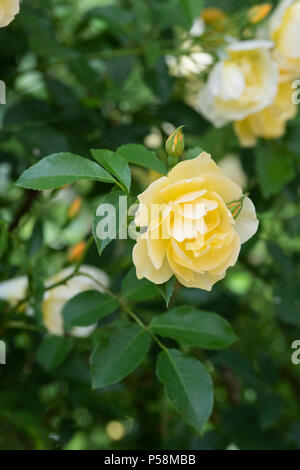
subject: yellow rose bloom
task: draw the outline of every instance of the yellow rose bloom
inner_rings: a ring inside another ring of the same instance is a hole
[[[19,12],[20,8],[19,7],[19,0],[0,0],[0,28],[8,25],[12,22],[15,17]]]
[[[236,264],[241,244],[248,240],[257,230],[258,222],[253,204],[249,198],[244,199],[241,212],[235,220],[226,204],[238,200],[243,197],[241,188],[224,174],[207,153],[203,152],[197,158],[178,163],[169,173],[153,182],[138,198],[140,203],[135,219],[136,225],[147,229],[139,237],[133,251],[133,260],[138,278],[146,278],[157,284],[164,283],[174,274],[183,286],[210,290],[214,284],[225,276],[227,268]]]
[[[236,121],[234,124],[234,128],[240,142],[243,147],[251,147],[255,145],[258,137],[261,137],[267,139],[273,139],[281,137],[285,133],[286,127],[286,122],[296,116],[297,112],[297,105],[292,102],[292,95],[293,91],[291,82],[283,82],[279,84],[277,96],[272,104],[261,111],[252,115],[241,121]]]
[[[272,44],[270,41],[260,40],[250,40],[248,41],[236,42],[227,47],[226,51],[226,57],[217,63],[212,69],[207,82],[199,92],[197,108],[216,127],[220,127],[232,121],[241,120],[249,115],[259,111],[272,103],[277,91],[278,81],[278,68],[276,63],[272,59],[270,51]]]
[[[274,58],[279,64],[281,74],[280,75],[282,81],[295,79],[300,77],[300,0],[282,0],[270,18],[269,25],[269,33],[270,39],[275,43],[274,54]]]

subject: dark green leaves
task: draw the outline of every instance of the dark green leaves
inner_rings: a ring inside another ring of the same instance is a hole
[[[107,386],[116,383],[121,380],[135,369],[144,358],[148,351],[150,343],[150,337],[148,333],[136,324],[130,323],[119,329],[111,331],[105,339],[101,340],[94,350],[91,357],[91,371],[93,388],[97,388]]]
[[[216,349],[225,348],[231,345],[237,338],[228,322],[220,316],[214,313],[200,310],[187,306],[183,306],[175,308],[164,314],[154,317],[150,325],[151,331],[164,337],[168,337],[174,339],[179,343],[191,346],[196,346],[207,349]]]
[[[166,303],[167,308],[173,294],[176,281],[176,280],[175,276],[172,276],[168,281],[160,285],[156,285],[157,290],[158,290],[164,299]]]
[[[185,356],[179,351],[172,349],[161,352],[158,359],[157,368],[157,378],[164,384],[166,393],[168,397],[187,423],[193,426],[197,430],[201,432],[212,411],[213,403],[213,386],[210,376],[201,363],[194,358]]]
[[[69,338],[66,338],[58,336],[49,336],[44,339],[37,352],[37,360],[40,365],[47,371],[55,368],[59,366],[64,360],[71,350],[73,345],[73,340]]]
[[[115,239],[121,230],[126,230],[127,234],[127,207],[123,211],[124,217],[120,217],[120,198],[121,196],[125,197],[123,191],[118,188],[114,188],[110,193],[105,196],[98,208],[93,221],[93,235],[96,242],[99,254],[101,255],[105,247],[114,239]],[[107,204],[113,206],[114,210],[110,207],[108,212],[108,206],[104,206]]]
[[[69,153],[57,153],[44,158],[24,172],[15,185],[30,189],[42,190],[53,189],[72,183],[78,180],[84,179],[95,180],[110,183],[114,183],[114,179],[109,173],[94,162],[77,155]]]
[[[201,10],[202,12],[203,6],[203,0],[180,0],[181,5],[184,12],[191,27],[193,23],[193,22],[195,18],[199,17]]]
[[[102,318],[113,312],[118,306],[118,301],[109,295],[93,290],[87,291],[78,294],[67,302],[63,309],[63,313],[65,324],[68,326],[88,326],[92,325]]]
[[[131,183],[131,174],[129,166],[126,160],[122,156],[115,153],[109,150],[101,149],[91,150],[91,152],[96,161],[99,163],[116,178],[117,181],[126,192],[129,192]]]
[[[176,25],[181,26],[187,29],[190,29],[193,23],[193,21],[200,13],[203,7],[203,1],[201,0],[153,0],[153,3],[155,14],[157,21],[161,27],[172,26]]]
[[[117,154],[121,155],[127,162],[134,164],[151,169],[159,173],[166,174],[166,167],[163,161],[156,157],[155,153],[149,150],[140,144],[128,144],[121,147],[117,150]]]
[[[294,154],[288,149],[284,147],[278,147],[272,146],[271,148],[264,146],[266,147],[257,147],[256,151],[256,167],[258,175],[259,183],[262,192],[265,197],[268,197],[279,192],[283,187],[287,183],[293,179],[295,175],[295,169]]]
[[[133,267],[128,273],[124,279],[122,283],[122,295],[127,298],[131,300],[140,301],[147,300],[157,296],[158,294],[156,287],[153,283],[144,278],[140,280],[136,278],[135,270]]]

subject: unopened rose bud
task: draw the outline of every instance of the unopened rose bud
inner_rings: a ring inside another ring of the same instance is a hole
[[[181,156],[184,151],[184,147],[185,145],[184,140],[184,136],[182,130],[182,126],[180,126],[170,135],[166,142],[165,148],[168,155],[172,157],[177,157]]]
[[[221,9],[217,7],[206,7],[202,12],[202,18],[206,24],[207,25],[216,27],[216,25],[221,25],[219,24],[223,23],[227,16],[225,12]]]
[[[255,24],[261,21],[268,15],[272,8],[272,4],[266,3],[268,4],[259,5],[252,7],[248,12],[248,17],[251,23]]]
[[[69,262],[80,261],[84,252],[86,247],[86,244],[83,240],[72,247],[70,251],[68,257]]]
[[[80,197],[76,197],[75,199],[70,206],[67,213],[68,218],[72,219],[73,218],[77,215],[81,208],[82,203],[82,199]]]

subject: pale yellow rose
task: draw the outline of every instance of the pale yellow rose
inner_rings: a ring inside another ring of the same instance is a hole
[[[93,277],[92,279],[83,275],[76,275],[64,284],[45,292],[42,304],[43,322],[48,331],[52,334],[57,335],[64,335],[62,311],[66,302],[79,293],[88,290],[96,290],[100,292],[104,291],[94,279],[107,287],[109,283],[109,277],[101,270],[92,266],[86,265],[82,265],[79,271]],[[28,278],[25,276],[21,276],[0,283],[0,299],[8,301],[13,306],[25,298],[28,287]],[[71,266],[62,270],[57,274],[46,281],[46,287],[61,281],[68,276],[75,270]],[[79,337],[86,336],[94,330],[95,326],[77,327],[72,329],[71,335]]]
[[[249,115],[259,111],[267,106],[271,104],[277,92],[278,80],[278,68],[276,63],[272,59],[270,51],[272,44],[270,41],[258,40],[248,40],[250,41],[235,42],[228,46],[226,50],[226,56],[213,67],[208,79],[206,83],[199,93],[197,106],[199,111],[216,127],[220,127],[232,121],[241,120]]]
[[[271,16],[268,27],[270,39],[274,42],[275,46],[273,53],[275,59],[278,63],[280,68],[280,78],[282,81],[295,79],[300,77],[300,0],[282,0]]]
[[[251,147],[255,145],[258,137],[261,137],[267,139],[273,139],[278,138],[284,135],[287,121],[295,117],[297,113],[297,105],[292,102],[292,93],[294,92],[291,82],[283,82],[279,84],[277,96],[272,104],[261,111],[252,115],[241,121],[236,121],[234,124],[234,128],[240,142],[243,147]]]
[[[20,9],[19,4],[19,0],[0,0],[0,28],[8,25],[13,21],[15,17],[19,12]]]
[[[241,244],[248,240],[257,230],[258,222],[253,204],[249,198],[245,198],[241,212],[235,220],[226,204],[242,198],[242,189],[224,174],[207,153],[203,152],[197,158],[178,163],[167,175],[156,180],[138,197],[140,204],[135,218],[136,226],[145,227],[145,232],[140,235],[133,250],[133,261],[136,267],[136,272],[139,279],[144,277],[157,284],[165,282],[174,274],[183,286],[210,290],[214,284],[225,276],[227,268],[234,265],[237,260]]]

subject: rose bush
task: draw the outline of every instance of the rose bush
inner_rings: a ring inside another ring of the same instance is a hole
[[[106,449],[111,456],[116,450],[153,449],[201,450],[206,449],[299,449],[299,318],[300,215],[299,196],[299,115],[290,101],[291,81],[297,68],[297,11],[280,18],[273,38],[269,26],[278,1],[265,5],[252,0],[221,2],[186,0],[82,0],[78,2],[24,0],[14,21],[0,29],[1,95],[6,87],[6,105],[0,105],[0,449]],[[196,107],[200,88],[208,104],[206,120]],[[233,132],[238,123],[248,127],[248,133],[237,135]],[[138,194],[141,202],[136,227],[133,220]],[[284,2],[286,13],[297,2]],[[244,244],[257,228],[259,218],[259,232]],[[135,232],[139,241],[130,239]]]

